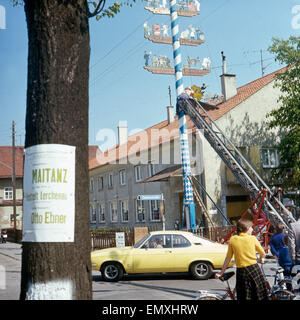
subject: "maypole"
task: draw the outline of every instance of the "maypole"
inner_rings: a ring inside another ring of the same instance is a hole
[[[193,232],[196,228],[195,207],[193,193],[193,188],[190,181],[189,176],[191,176],[190,160],[188,139],[186,118],[184,112],[185,111],[180,111],[178,116],[180,143],[181,157],[182,165],[183,185],[184,189],[183,208],[183,214],[185,214],[186,219],[186,223]],[[182,69],[181,55],[179,35],[178,17],[176,0],[170,0],[170,5],[171,27],[172,37],[173,53],[175,73],[176,89],[176,93],[177,99],[184,92]]]
[[[179,34],[178,20],[178,16],[182,16],[190,18],[196,15],[200,14],[200,2],[197,0],[182,1],[178,9],[177,7],[176,0],[170,0],[170,10],[167,6],[167,1],[165,0],[160,4],[160,0],[149,0],[145,9],[155,14],[162,15],[171,15],[171,23],[172,39],[168,34],[168,27],[162,24],[162,31],[158,24],[154,24],[151,31],[147,21],[144,24],[144,37],[147,39],[156,43],[173,44],[174,69],[172,67],[169,58],[165,56],[161,56],[153,55],[152,64],[150,62],[151,51],[146,51],[144,56],[145,62],[144,69],[155,74],[161,74],[170,75],[175,74],[176,86],[176,97],[179,98],[184,91],[183,80],[183,76],[204,76],[210,72],[210,58],[204,58],[201,66],[197,69],[196,64],[200,62],[200,58],[192,59],[188,57],[187,64],[183,65],[181,61],[180,45],[198,46],[206,41],[200,27],[194,28],[191,24],[189,27],[190,30],[186,30]],[[179,133],[184,194],[183,199],[183,222],[186,217],[186,225],[188,229],[194,231],[196,227],[196,219],[193,189],[190,179],[192,175],[191,173],[187,126],[186,117],[184,111],[180,111],[178,115]]]

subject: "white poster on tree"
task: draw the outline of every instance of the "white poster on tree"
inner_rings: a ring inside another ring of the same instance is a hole
[[[23,242],[74,242],[75,202],[75,147],[66,145],[56,144],[40,144],[25,149],[24,174],[23,187],[24,191],[23,206]]]

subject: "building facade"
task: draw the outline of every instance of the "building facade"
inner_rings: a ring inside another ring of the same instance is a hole
[[[90,216],[91,228],[130,228],[140,226],[147,226],[153,229],[173,229],[180,216],[178,212],[183,195],[178,134],[178,130],[174,118],[165,121],[131,136],[122,137],[119,127],[119,141],[124,141],[90,161]],[[163,205],[160,200],[139,200],[139,195],[162,195],[164,200]],[[190,132],[190,152],[195,153],[196,145],[195,132]],[[139,141],[139,146],[136,145],[135,141]],[[122,128],[123,133],[128,131]],[[195,165],[192,170],[196,171]],[[170,106],[167,111],[170,112]]]
[[[13,192],[12,173],[13,163],[12,146],[0,146],[0,230],[5,229],[14,228],[14,211]],[[16,199],[15,203],[16,207],[16,228],[20,230],[22,229],[23,210],[23,173],[24,151],[24,146],[16,146],[15,149],[15,165],[16,187]],[[100,152],[97,146],[89,146],[89,159],[95,158],[96,153]]]
[[[6,229],[14,227],[14,212],[13,189],[12,173],[13,163],[13,156],[12,147],[8,146],[0,146],[0,229]],[[16,199],[15,203],[16,209],[16,228],[20,230],[22,227],[22,215],[23,183],[22,185],[23,177],[23,163],[24,151],[23,147],[17,146],[15,149],[15,165],[16,187]]]
[[[164,194],[165,227],[170,230],[177,226],[181,227],[185,223],[182,211],[183,188],[180,164],[180,150],[178,136],[178,120],[174,116],[172,107],[168,107],[168,119],[145,130],[138,134],[127,136],[128,129],[124,126],[119,126],[119,143],[90,162],[90,177],[91,181],[90,196],[90,206],[91,228],[130,228],[136,226],[146,226],[162,228],[162,217],[159,213],[159,203],[152,201],[138,201],[138,195]],[[278,137],[277,132],[267,130],[267,114],[278,105],[277,100],[280,94],[279,88],[274,88],[275,74],[286,70],[284,68],[237,88],[235,84],[235,75],[228,75],[224,69],[221,78],[221,84],[223,100],[216,103],[210,101],[207,105],[209,114],[215,122],[242,153],[245,157],[270,186],[279,184],[271,179],[271,169],[279,164],[280,159],[274,146]],[[210,217],[217,224],[225,224],[216,207],[220,208],[229,220],[233,222],[241,216],[250,204],[250,198],[248,194],[237,182],[230,171],[191,120],[187,116],[192,173],[201,183],[205,190],[196,187]],[[197,224],[204,226],[208,224],[202,208],[195,199]]]

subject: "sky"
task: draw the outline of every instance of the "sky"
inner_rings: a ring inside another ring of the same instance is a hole
[[[158,44],[145,39],[143,25],[146,20],[151,27],[154,23],[170,25],[170,15],[155,15],[144,9],[145,3],[139,0],[131,7],[123,7],[118,15],[112,19],[90,19],[90,44],[91,48],[89,94],[89,144],[105,149],[110,145],[100,134],[103,129],[112,129],[117,137],[117,127],[120,121],[127,121],[129,133],[144,129],[167,119],[167,107],[170,103],[168,86],[171,88],[171,101],[174,106],[176,100],[175,79],[174,75],[156,75],[144,70],[144,50],[150,51],[154,54],[168,56],[173,63],[172,45]],[[227,73],[236,74],[237,88],[262,76],[260,49],[262,50],[264,71],[265,75],[283,67],[274,61],[274,55],[266,51],[272,42],[272,37],[287,39],[292,35],[300,35],[300,0],[201,0],[200,15],[190,18],[179,16],[179,32],[186,30],[189,25],[201,28],[205,35],[205,43],[197,47],[181,46],[182,62],[186,63],[186,58],[209,57],[211,61],[211,71],[208,75],[201,77],[184,76],[184,86],[207,84],[206,92],[210,94],[221,93],[220,76],[222,72],[221,50],[227,59]],[[23,6],[13,7],[10,0],[0,0],[0,145],[12,145],[12,121],[16,122],[16,145],[24,145],[25,137],[25,128],[28,42],[26,21]]]

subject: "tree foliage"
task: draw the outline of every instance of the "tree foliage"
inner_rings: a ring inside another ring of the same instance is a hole
[[[129,0],[120,2],[116,1],[111,5],[106,8],[105,7],[106,0],[99,0],[98,2],[92,1],[88,1],[89,5],[94,9],[89,13],[89,17],[93,17],[96,16],[96,19],[99,20],[104,17],[113,18],[116,14],[120,12],[122,6],[128,6],[132,7],[132,4],[137,1],[135,0]]]
[[[281,136],[281,140],[277,146],[280,157],[280,163],[278,168],[274,169],[274,176],[282,181],[286,187],[295,188],[300,188],[300,36],[292,36],[287,40],[283,40],[276,38],[272,38],[273,42],[268,50],[275,55],[275,60],[287,66],[285,72],[276,74],[275,86],[281,89],[281,94],[278,100],[279,104],[279,108],[273,110],[267,115],[270,120],[268,124],[270,129],[277,128]]]
[[[112,2],[114,3],[106,8],[105,9],[106,1],[107,0],[100,0],[96,1],[87,1],[89,9],[89,12],[87,13],[89,17],[96,17],[97,21],[104,17],[113,18],[116,14],[120,12],[122,6],[128,6],[132,7],[133,3],[137,2],[135,1],[137,0],[129,0],[118,2],[119,1]],[[10,0],[13,4],[13,6],[22,5],[23,5],[23,0]]]

